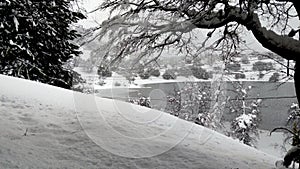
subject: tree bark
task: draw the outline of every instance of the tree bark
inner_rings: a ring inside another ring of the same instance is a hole
[[[299,63],[300,65],[300,61],[299,59],[294,62],[296,62],[295,66],[294,75],[294,84],[297,98],[298,102],[299,104],[300,102],[300,85],[299,87],[300,83],[300,73],[299,75],[300,71],[300,67]]]
[[[296,59],[295,62],[294,79],[294,83],[297,99],[298,101],[298,105],[300,102],[300,75],[299,76],[300,70],[300,59]],[[298,14],[298,18],[300,21],[300,1],[298,0],[294,0],[293,3],[294,6]],[[300,32],[298,32],[299,40],[300,42]],[[299,167],[300,169],[300,164]]]

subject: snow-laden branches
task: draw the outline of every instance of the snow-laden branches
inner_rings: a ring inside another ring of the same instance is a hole
[[[287,59],[297,60],[297,57],[300,53],[300,42],[293,37],[298,33],[298,28],[291,25],[291,21],[298,20],[298,12],[300,8],[299,2],[294,1],[272,0],[238,0],[234,1],[230,0],[133,0],[106,0],[97,10],[108,10],[110,14],[109,18],[102,23],[100,30],[95,36],[106,44],[105,57],[112,64],[127,56],[136,56],[138,60],[145,57],[149,61],[155,60],[161,55],[162,51],[167,50],[171,48],[184,55],[188,56],[197,57],[204,50],[208,48],[220,49],[226,53],[231,52],[237,49],[242,41],[240,35],[243,26],[247,28],[264,47],[274,52]],[[214,30],[205,35],[201,34],[198,28]],[[220,38],[216,38],[216,33],[219,33]],[[213,36],[215,42],[210,42]]]

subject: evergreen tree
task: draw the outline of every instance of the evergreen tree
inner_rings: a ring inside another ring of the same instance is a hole
[[[235,94],[235,98],[231,99],[229,108],[231,112],[236,114],[236,116],[231,122],[231,129],[230,136],[237,139],[243,143],[250,146],[255,147],[256,142],[259,135],[258,128],[261,121],[261,113],[260,108],[262,100],[260,99],[255,99],[251,100],[250,101],[248,92],[252,89],[252,85],[247,87],[243,85],[245,84],[241,82],[234,82],[232,83],[234,90]]]
[[[71,58],[80,54],[78,50],[79,47],[71,42],[71,41],[80,36],[76,31],[70,29],[70,24],[84,18],[84,15],[79,12],[74,12],[70,10],[70,4],[72,0],[1,0],[0,5],[0,45],[0,73],[3,74],[37,81],[65,88],[71,88],[72,84],[72,71],[65,67],[64,68],[64,63]]]

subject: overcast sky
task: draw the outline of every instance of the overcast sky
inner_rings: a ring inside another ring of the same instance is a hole
[[[85,20],[80,21],[79,24],[84,26],[86,28],[97,26],[97,23],[101,24],[100,23],[107,18],[108,14],[102,11],[99,11],[95,12],[88,14],[88,18]],[[245,32],[244,39],[249,47],[257,51],[262,51],[260,52],[268,51],[268,50],[262,47],[260,43],[257,42],[257,41],[250,32]],[[82,1],[81,3],[83,6],[87,11],[88,12],[93,10],[97,8],[103,1],[104,0],[80,0]],[[205,30],[203,34],[206,34],[207,30],[206,32]]]
[[[80,20],[82,21],[78,22],[86,28],[97,26],[97,23],[101,24],[100,23],[107,18],[108,14],[102,11],[95,11],[97,12],[90,13],[88,14],[88,18],[84,20]],[[87,12],[89,12],[97,8],[103,1],[104,0],[81,0],[81,6],[82,4],[84,9],[85,8]]]

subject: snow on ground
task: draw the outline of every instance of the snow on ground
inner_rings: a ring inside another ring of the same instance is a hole
[[[83,70],[85,68],[77,67],[73,70],[79,73],[83,79],[85,79],[89,85],[93,85],[91,86],[96,90],[106,89],[117,88],[125,88],[123,87],[130,88],[140,88],[140,86],[138,84],[134,83],[129,83],[129,81],[123,76],[115,72],[112,72],[112,76],[110,77],[106,77],[104,80],[103,78],[104,84],[100,85],[98,84],[102,82],[102,80],[100,80],[96,69],[94,69],[90,72],[87,72]]]
[[[140,79],[138,76],[134,82],[135,83],[139,85],[151,84],[166,83],[174,83],[187,82],[191,81],[192,82],[211,81],[211,80],[198,79],[193,76],[186,77],[182,76],[179,76],[175,79],[166,80],[161,77],[155,77],[151,76],[147,79]]]
[[[271,136],[270,133],[270,131],[263,130],[259,130],[259,138],[257,144],[257,149],[258,149],[266,153],[271,154],[277,157],[284,157],[284,156],[286,152],[283,148],[283,141],[286,137],[283,132],[273,132]],[[287,144],[286,147],[286,148],[288,151],[290,147],[291,149],[291,146]]]
[[[287,136],[283,133],[285,132],[273,132],[271,136],[269,130],[266,130],[258,129],[259,135],[257,139],[257,142],[255,142],[255,145],[258,150],[277,157],[279,158],[283,158],[285,155],[286,151],[290,149],[292,147],[288,144],[287,144],[283,146],[283,142],[286,137]],[[224,122],[223,126],[225,127],[227,131],[229,131],[231,126],[230,123],[231,122]]]
[[[118,101],[101,98],[74,92],[35,82],[0,75],[0,168],[129,168],[186,168],[209,169],[229,169],[233,168],[246,169],[263,169],[274,168],[274,163],[278,158],[241,144],[227,137],[200,126],[177,118],[162,112]]]

